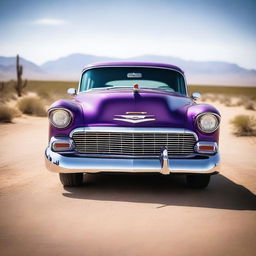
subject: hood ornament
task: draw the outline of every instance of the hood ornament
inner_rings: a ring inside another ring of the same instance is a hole
[[[133,123],[139,123],[151,121],[155,121],[155,115],[147,115],[147,112],[126,112],[126,114],[124,115],[115,115],[115,118],[113,120],[126,122]]]
[[[133,87],[133,89],[134,93],[138,93],[139,91],[139,85],[138,84],[134,84]]]

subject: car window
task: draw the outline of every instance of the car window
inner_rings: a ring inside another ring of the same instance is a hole
[[[133,88],[134,84],[138,84],[139,88],[162,89],[181,94],[186,94],[185,82],[183,76],[179,72],[172,70],[168,69],[141,67],[103,67],[101,68],[96,68],[90,69],[84,72],[81,79],[80,86],[80,92],[89,90],[93,89],[120,88]]]

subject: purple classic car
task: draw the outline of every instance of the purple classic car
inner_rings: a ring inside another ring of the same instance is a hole
[[[211,175],[218,172],[220,160],[218,149],[220,114],[214,107],[206,104],[196,104],[196,99],[200,97],[200,93],[194,93],[189,98],[183,70],[170,64],[127,62],[111,62],[89,65],[83,70],[78,90],[72,88],[67,91],[73,96],[71,100],[59,100],[52,104],[48,112],[50,124],[49,131],[49,144],[45,152],[46,167],[51,171],[59,173],[61,182],[65,186],[75,186],[83,184],[84,173],[113,172],[178,174],[185,174],[188,185],[193,188],[204,188],[208,185]]]

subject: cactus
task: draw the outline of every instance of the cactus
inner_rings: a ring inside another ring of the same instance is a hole
[[[27,84],[27,80],[23,81],[22,82],[23,66],[19,64],[19,55],[17,55],[16,60],[16,65],[17,81],[15,87],[15,88],[17,92],[18,97],[21,97],[22,96],[22,92],[24,88],[25,88]]]

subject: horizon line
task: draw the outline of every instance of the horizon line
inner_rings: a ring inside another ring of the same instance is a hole
[[[129,57],[118,57],[99,55],[87,53],[82,53],[76,52],[78,53],[71,53],[67,55],[63,55],[63,56],[50,60],[42,62],[44,63],[39,64],[38,62],[34,61],[22,56],[21,54],[17,54],[13,56],[8,56],[0,55],[0,57],[10,58],[14,58],[18,55],[20,56],[18,57],[25,59],[25,60],[37,65],[37,66],[41,66],[48,62],[55,61],[60,60],[58,59],[66,58],[72,55],[85,55],[97,57],[107,58],[111,58],[121,60],[131,60],[132,58],[136,58],[146,56],[166,57],[174,58],[189,62],[191,61],[200,62],[219,62],[223,63],[236,65],[241,68],[252,71],[256,71],[256,67],[254,68],[248,68],[241,65],[237,63],[233,62],[226,61],[222,60],[201,60],[189,59],[185,59],[180,57],[168,55],[156,54],[147,54],[137,55]]]

